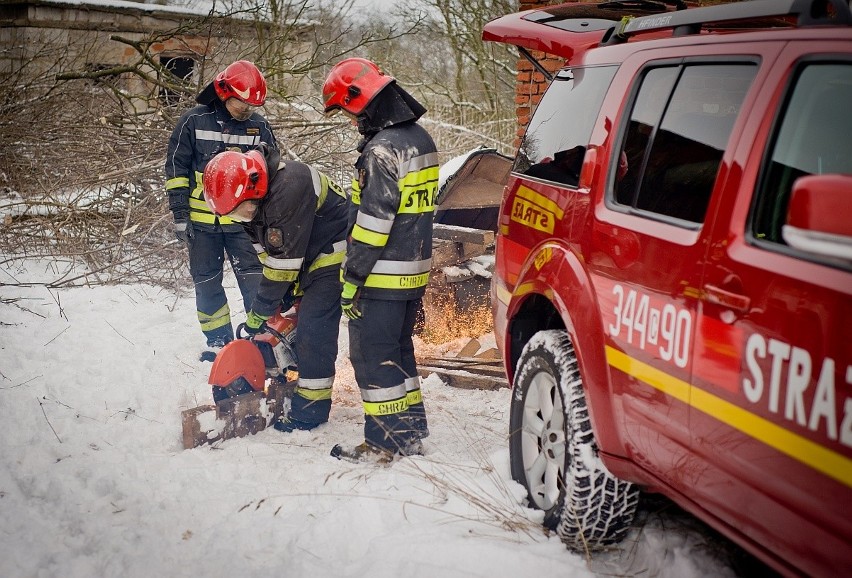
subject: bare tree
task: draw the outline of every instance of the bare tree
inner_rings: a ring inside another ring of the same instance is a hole
[[[393,41],[367,47],[365,55],[374,59],[416,95],[431,111],[425,119],[435,137],[445,160],[483,144],[509,154],[515,131],[514,87],[517,55],[510,47],[481,41],[482,26],[492,19],[517,10],[515,0],[412,0],[392,14],[374,18],[367,25],[377,33],[398,22],[417,23],[412,34],[401,37]]]
[[[56,284],[143,281],[182,290],[190,288],[181,247],[173,237],[164,186],[163,166],[168,138],[180,114],[194,104],[194,97],[221,66],[202,51],[197,52],[197,75],[180,79],[157,57],[154,48],[170,39],[217,37],[220,54],[229,46],[238,46],[240,57],[256,61],[266,74],[270,90],[265,110],[288,156],[315,164],[343,182],[348,178],[357,135],[341,120],[322,116],[320,86],[332,63],[373,43],[392,41],[410,32],[414,24],[389,27],[382,35],[356,29],[338,8],[305,0],[235,4],[226,15],[187,19],[174,29],[130,37],[113,33],[110,41],[124,45],[134,56],[120,66],[99,66],[99,44],[93,35],[80,37],[74,46],[66,46],[59,33],[56,43],[46,40],[22,60],[8,59],[14,64],[0,85],[0,190],[0,213],[4,221],[0,234],[0,247],[7,261],[22,257],[69,257],[86,265],[88,272],[84,277],[56,280]]]

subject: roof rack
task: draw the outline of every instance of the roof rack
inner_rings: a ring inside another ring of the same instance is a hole
[[[614,44],[626,41],[632,35],[667,29],[674,29],[673,36],[679,36],[699,33],[703,25],[708,25],[735,21],[774,17],[797,17],[796,26],[831,25],[852,25],[852,12],[847,0],[750,0],[750,1],[683,10],[662,14],[625,18],[604,37],[601,45]]]

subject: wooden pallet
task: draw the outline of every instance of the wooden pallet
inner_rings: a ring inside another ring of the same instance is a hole
[[[216,404],[207,404],[182,411],[182,436],[184,449],[189,449],[232,438],[253,435],[266,428],[281,416],[295,389],[295,381],[284,384],[273,383],[267,392],[253,392],[224,400]]]
[[[467,389],[478,389],[495,390],[509,386],[504,370],[502,361],[496,348],[489,349],[481,353],[477,353],[480,348],[479,340],[473,339],[455,356],[425,358],[418,361],[418,372],[420,376],[427,377],[431,374],[436,374],[450,386]]]
[[[432,269],[437,270],[443,267],[454,265],[475,257],[485,254],[486,250],[494,244],[495,236],[494,231],[439,224],[433,224],[433,240]]]

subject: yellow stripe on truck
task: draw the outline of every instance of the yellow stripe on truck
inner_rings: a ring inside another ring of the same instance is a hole
[[[739,406],[672,376],[667,373],[635,359],[612,347],[606,345],[606,357],[609,365],[662,392],[679,400],[748,436],[773,448],[847,486],[852,488],[852,460],[838,453],[778,425]]]

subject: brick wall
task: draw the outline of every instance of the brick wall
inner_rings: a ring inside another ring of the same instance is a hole
[[[519,146],[521,137],[535,108],[547,87],[547,82],[544,75],[536,71],[530,62],[524,57],[519,57],[517,65],[516,90],[515,98],[517,122],[516,138],[514,144],[515,149]],[[565,60],[537,51],[529,51],[551,73],[555,72],[563,66]],[[558,1],[538,0],[519,0],[519,11],[539,8],[551,5],[580,0],[562,0]]]

